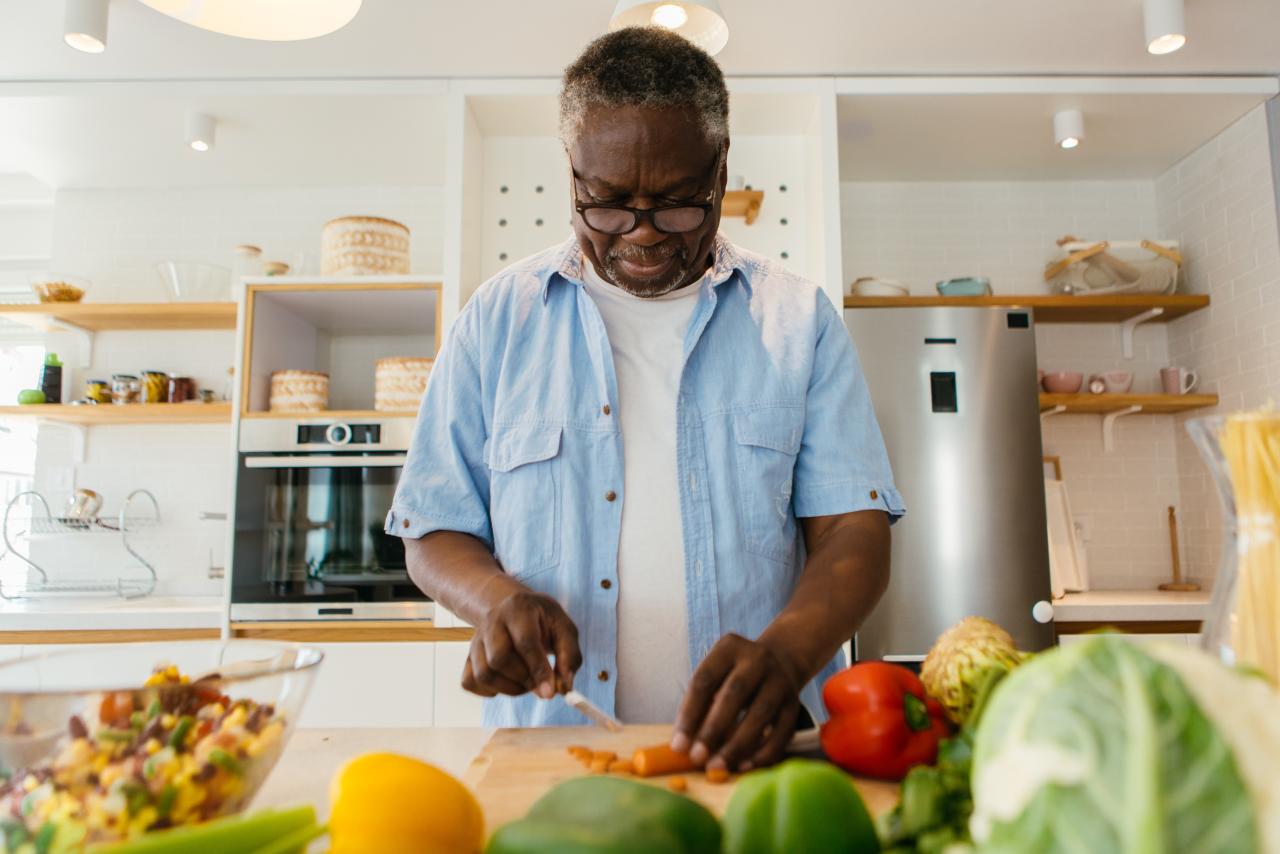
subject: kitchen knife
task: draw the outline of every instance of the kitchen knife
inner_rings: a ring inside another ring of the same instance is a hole
[[[564,695],[564,699],[569,705],[583,714],[596,725],[601,726],[612,732],[620,732],[623,728],[622,724],[615,718],[609,715],[576,690],[571,690]]]

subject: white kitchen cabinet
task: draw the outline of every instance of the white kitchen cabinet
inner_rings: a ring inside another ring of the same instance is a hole
[[[315,643],[325,654],[299,722],[301,727],[419,727],[432,725],[435,660],[434,644],[418,642],[368,642],[364,643]]]
[[[16,659],[22,656],[23,650],[23,646],[16,644],[0,644],[0,662],[12,660]]]
[[[464,665],[470,648],[469,642],[437,642],[435,646],[435,670],[434,725],[440,727],[472,727],[481,725],[482,698],[464,690],[460,684]]]

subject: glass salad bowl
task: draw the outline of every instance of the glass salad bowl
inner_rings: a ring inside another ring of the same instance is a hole
[[[248,805],[275,764],[291,734],[323,656],[319,650],[299,645],[253,641],[203,642],[114,645],[40,654],[0,665],[0,850],[19,850],[23,840],[42,840],[47,850],[78,850],[83,846],[135,837],[152,830],[200,822],[241,811]]]

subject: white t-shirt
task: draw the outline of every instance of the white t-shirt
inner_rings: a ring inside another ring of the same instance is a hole
[[[625,723],[673,723],[685,690],[690,667],[683,540],[677,472],[676,407],[683,360],[683,343],[697,300],[701,281],[655,299],[634,297],[602,279],[584,258],[584,284],[603,318],[611,347],[618,386],[617,416],[623,439],[624,485],[618,560],[617,653],[616,715]]]

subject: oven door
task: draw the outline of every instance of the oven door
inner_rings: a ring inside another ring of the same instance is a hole
[[[431,616],[417,612],[428,600],[407,577],[403,541],[382,531],[405,459],[404,453],[307,453],[290,455],[242,454],[237,475],[236,524],[232,566],[232,617],[238,619],[393,617]]]

